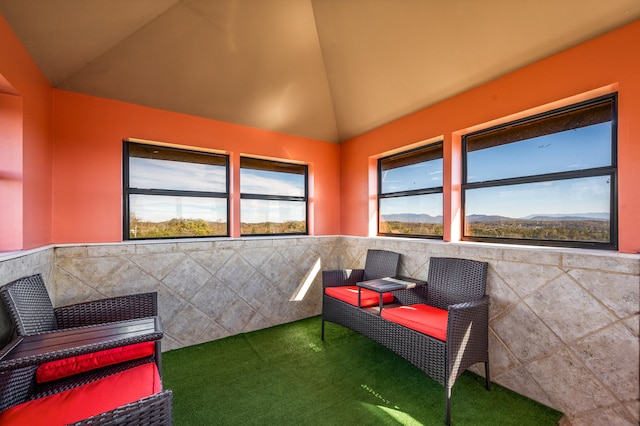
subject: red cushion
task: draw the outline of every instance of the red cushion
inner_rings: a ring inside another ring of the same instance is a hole
[[[402,307],[383,309],[381,315],[383,318],[436,338],[446,342],[446,337],[448,317],[448,311],[423,304],[415,304]]]
[[[147,363],[85,385],[41,398],[26,402],[10,408],[0,414],[0,424],[7,426],[30,426],[44,424],[51,426],[63,425],[76,422],[83,419],[112,410],[118,407],[162,391],[160,378],[155,363]]]
[[[325,294],[338,299],[355,306],[358,306],[358,286],[339,286],[337,287],[329,287],[325,288]],[[379,305],[379,293],[368,289],[361,289],[361,307],[365,307]],[[383,294],[383,303],[390,303],[394,301],[394,295],[388,292]]]
[[[131,345],[63,359],[49,362],[43,364],[36,370],[36,382],[41,383],[58,379],[64,377],[98,368],[153,355],[155,350],[155,342],[144,342]]]

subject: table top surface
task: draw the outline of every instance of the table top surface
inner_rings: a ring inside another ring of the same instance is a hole
[[[371,280],[356,283],[356,286],[378,292],[386,292],[407,289],[426,284],[424,281],[402,276],[398,276],[394,277],[387,277]]]
[[[19,337],[9,344],[14,346],[0,358],[0,371],[18,367],[37,364],[48,361],[127,345],[147,341],[160,340],[163,335],[160,317],[156,316],[90,326],[56,330],[49,332]]]

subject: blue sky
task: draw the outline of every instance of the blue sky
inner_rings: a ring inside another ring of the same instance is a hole
[[[438,187],[443,185],[443,160],[439,159],[391,169],[382,172],[382,192],[386,193],[427,188]]]
[[[226,174],[224,166],[200,164],[163,160],[157,160],[135,157],[129,157],[130,173],[130,187],[145,189],[160,189],[226,192]]]
[[[135,157],[130,157],[130,187],[146,189],[163,189],[220,192],[226,192],[226,172],[223,166],[188,163],[164,160],[153,160]],[[138,196],[133,195],[131,199],[131,209],[141,220],[158,222],[177,217],[184,218],[197,218],[209,221],[224,221],[227,215],[226,200],[194,197]],[[297,196],[304,196],[304,175],[245,169],[241,169],[241,191],[246,193]],[[241,208],[241,221],[246,222],[262,222],[268,220],[278,222],[292,220],[305,220],[306,216],[303,203],[276,201],[243,200]]]
[[[467,169],[467,182],[472,183],[507,178],[592,168],[611,165],[611,123],[603,123],[526,140],[470,152],[468,156]]]
[[[469,153],[467,166],[468,182],[479,182],[505,178],[587,169],[611,165],[611,123],[602,123],[522,141],[471,152]],[[610,190],[609,177],[593,177],[523,185],[516,185],[498,188],[489,188],[467,191],[466,196],[466,215],[477,214],[498,215],[517,218],[535,214],[565,214],[603,212],[610,212]]]
[[[570,171],[607,166],[611,165],[611,123],[603,123],[573,130],[470,152],[467,165],[468,179],[470,183],[549,173]],[[466,191],[466,214],[498,215],[517,218],[535,214],[562,214],[610,212],[610,186],[608,177],[576,179],[525,185],[517,185]],[[383,171],[383,193],[442,186],[442,161],[434,161]],[[426,213],[435,216],[442,214],[442,201],[432,197],[411,197],[405,201],[387,200],[383,201],[384,214],[415,212]]]
[[[603,123],[541,137],[470,152],[467,165],[468,181],[473,182],[607,166],[611,164],[611,150],[610,145],[611,123]],[[610,188],[608,177],[595,177],[534,184],[479,189],[466,192],[466,214],[500,215],[514,218],[537,214],[566,214],[600,212],[608,212],[610,208]],[[135,187],[220,192],[226,192],[226,175],[224,166],[207,165],[130,157],[130,186]],[[131,208],[142,220],[163,221],[173,217],[200,218],[210,221],[224,220],[227,210],[226,201],[194,198],[144,196],[132,198]],[[441,159],[383,171],[382,177],[383,193],[443,186],[443,163]],[[247,193],[304,196],[304,175],[297,174],[241,169],[241,192]],[[278,201],[242,201],[241,217],[242,222],[305,220],[304,204]],[[442,214],[442,194],[406,198],[405,200],[384,200],[382,214],[407,213],[424,213],[437,216]]]

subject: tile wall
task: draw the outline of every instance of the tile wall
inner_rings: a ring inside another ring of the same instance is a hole
[[[402,254],[401,274],[427,279],[429,258],[433,256],[465,257],[489,262],[488,292],[491,297],[490,320],[490,352],[492,381],[560,410],[572,425],[637,425],[639,421],[639,356],[640,256],[600,251],[524,247],[387,238],[337,237],[303,237],[181,242],[165,242],[67,246],[40,249],[0,260],[0,282],[37,272],[43,273],[56,306],[97,298],[144,291],[157,291],[165,333],[162,349],[169,350],[317,315],[321,309],[321,269],[363,267],[367,248],[394,250]]]

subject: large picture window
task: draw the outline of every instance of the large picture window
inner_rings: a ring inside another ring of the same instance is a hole
[[[382,235],[409,236],[443,238],[443,156],[442,143],[435,143],[428,146],[382,158],[378,160],[378,233]]]
[[[467,240],[598,248],[617,248],[616,178],[616,96],[609,96],[463,136],[463,189],[464,223],[463,239]]]
[[[307,166],[282,162],[245,157],[240,158],[240,189],[241,195],[240,218],[241,235],[304,234],[308,234],[307,225]]]
[[[155,146],[129,142],[124,142],[124,239],[138,239],[229,236],[228,217],[228,156],[204,152],[197,152],[161,146]]]

